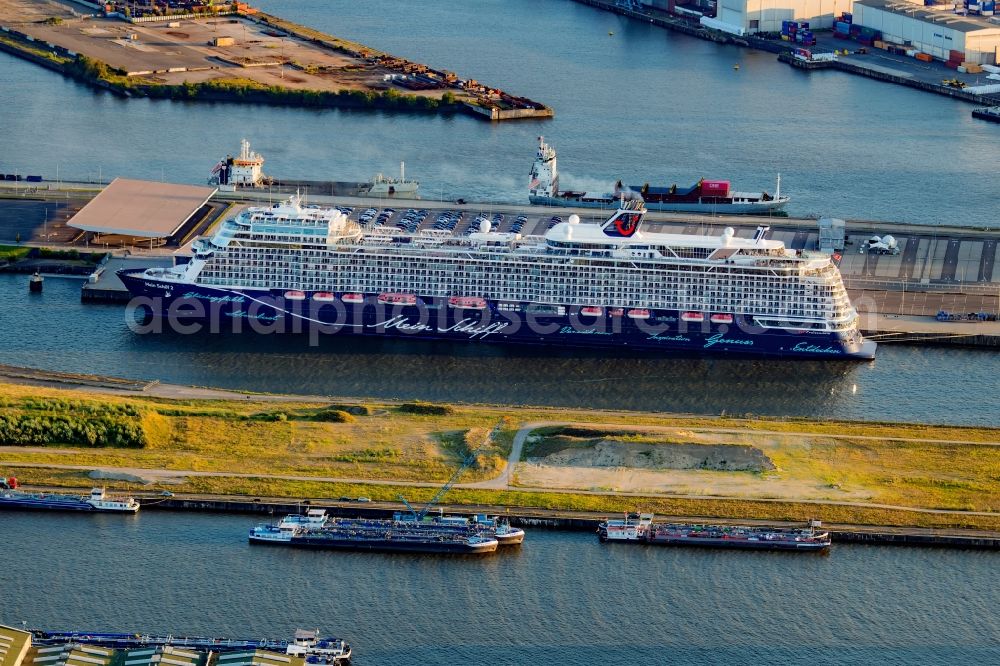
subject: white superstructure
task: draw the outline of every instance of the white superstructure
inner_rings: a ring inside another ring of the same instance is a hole
[[[89,504],[96,510],[106,512],[117,512],[134,513],[138,511],[140,507],[139,502],[131,497],[117,498],[108,496],[104,487],[93,488],[90,495],[85,501]]]
[[[275,289],[288,291],[357,294],[415,294],[422,298],[478,297],[500,301],[500,309],[590,307],[617,308],[650,308],[748,315],[761,327],[845,332],[856,326],[857,317],[837,269],[827,254],[786,249],[781,241],[764,239],[764,230],[751,239],[738,238],[730,227],[717,236],[666,234],[635,230],[631,236],[608,236],[627,216],[641,216],[640,203],[629,204],[603,225],[582,223],[574,216],[538,237],[488,232],[458,238],[442,232],[424,231],[413,234],[382,228],[364,230],[337,210],[305,207],[296,197],[270,208],[252,208],[223,223],[213,237],[196,240],[192,262],[172,269],[149,269],[145,276],[166,282],[189,283],[240,290]]]
[[[370,187],[367,193],[370,196],[403,195],[410,195],[415,194],[419,187],[419,182],[415,180],[407,180],[405,176],[405,162],[400,162],[400,174],[399,178],[387,177],[380,173],[376,174]]]
[[[539,145],[535,159],[530,170],[529,195],[541,197],[551,197],[558,195],[558,173],[556,152],[549,144],[545,143],[544,137],[538,137]]]

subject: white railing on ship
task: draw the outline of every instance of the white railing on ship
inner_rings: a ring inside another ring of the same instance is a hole
[[[843,281],[846,288],[855,290],[866,289],[874,289],[890,291],[937,292],[956,292],[965,295],[994,295],[1000,297],[1000,283],[994,282],[987,283],[962,281],[946,282],[924,282],[917,280],[890,280],[860,277],[844,276]]]

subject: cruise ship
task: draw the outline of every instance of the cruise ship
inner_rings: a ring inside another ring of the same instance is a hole
[[[729,181],[701,179],[689,186],[624,185],[619,180],[611,192],[595,192],[560,190],[556,151],[539,136],[539,145],[529,175],[529,202],[538,205],[613,209],[621,197],[643,201],[649,210],[660,212],[681,212],[717,215],[784,215],[782,210],[790,199],[780,193],[781,182],[779,174],[776,183],[776,189],[773,195],[766,192],[741,192],[733,190]]]
[[[877,345],[863,338],[837,266],[827,254],[787,249],[782,242],[766,238],[768,228],[760,227],[753,238],[738,238],[731,227],[714,236],[654,233],[643,229],[644,203],[623,199],[618,210],[602,224],[583,224],[575,214],[537,237],[495,232],[484,219],[478,232],[457,238],[446,231],[364,228],[336,209],[307,206],[294,195],[283,203],[246,209],[223,222],[213,236],[194,240],[191,260],[169,268],[125,269],[117,273],[133,296],[129,308],[138,318],[166,317],[167,325],[182,311],[185,325],[198,318],[220,327],[259,332],[312,332],[447,340],[629,350],[872,359]]]

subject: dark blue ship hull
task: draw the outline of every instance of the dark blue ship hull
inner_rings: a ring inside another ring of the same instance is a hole
[[[495,552],[497,545],[494,541],[491,547],[479,547],[457,540],[436,541],[431,538],[416,540],[365,538],[355,538],[344,536],[322,535],[308,535],[306,536],[294,536],[289,543],[292,547],[370,552],[397,552],[432,554],[476,555]]]
[[[489,301],[485,310],[451,308],[446,298],[417,299],[416,305],[379,304],[377,294],[364,294],[364,303],[344,303],[338,293],[332,302],[317,301],[313,292],[307,292],[298,299],[290,299],[280,290],[240,290],[202,285],[178,284],[142,277],[142,271],[126,270],[117,273],[134,298],[128,308],[142,321],[137,330],[151,332],[167,329],[281,333],[345,334],[443,340],[625,350],[725,354],[771,355],[788,357],[873,359],[876,345],[857,336],[852,338],[825,331],[763,329],[738,317],[731,323],[713,323],[708,312],[701,322],[684,321],[683,313],[673,310],[649,310],[647,319],[629,318],[626,310],[616,317],[607,309],[592,317],[571,306],[558,313],[532,311],[532,304],[517,304],[517,310],[503,310],[498,303]]]
[[[95,511],[93,506],[77,498],[65,496],[41,496],[26,494],[13,493],[9,495],[0,495],[0,509],[41,510],[72,511],[82,511],[86,512]]]

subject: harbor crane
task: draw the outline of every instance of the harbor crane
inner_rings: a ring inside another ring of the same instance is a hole
[[[485,449],[503,424],[502,419],[487,435],[480,446],[465,457],[462,464],[424,507],[418,511],[401,495],[397,497],[413,515],[417,522],[422,521],[430,511],[453,486],[464,472],[474,463],[479,453]]]

